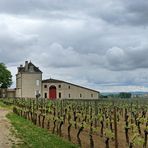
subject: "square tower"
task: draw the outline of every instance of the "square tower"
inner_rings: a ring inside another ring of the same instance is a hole
[[[25,65],[20,65],[20,67],[18,67],[18,73],[16,75],[16,97],[20,97],[23,98],[21,97],[30,98],[35,98],[37,94],[42,94],[41,89],[42,83],[41,85],[42,81],[42,71],[31,62],[25,61]]]

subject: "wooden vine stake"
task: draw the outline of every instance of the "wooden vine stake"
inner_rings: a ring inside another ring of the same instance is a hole
[[[118,148],[118,142],[117,129],[117,120],[116,111],[116,107],[114,107],[114,123],[115,137],[115,148]]]
[[[94,143],[93,138],[92,134],[93,136],[93,127],[92,129],[93,125],[93,122],[91,120],[90,128],[90,132],[89,137],[90,135],[90,148],[94,148]]]

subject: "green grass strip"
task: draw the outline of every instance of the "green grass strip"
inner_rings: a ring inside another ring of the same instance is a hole
[[[0,109],[5,109],[10,110],[11,109],[12,111],[13,105],[8,105],[4,104],[2,99],[0,99]]]
[[[45,129],[43,129],[34,125],[33,123],[13,113],[9,113],[7,116],[8,120],[9,118],[12,124],[15,128],[17,131],[18,138],[19,137],[25,142],[18,147],[23,148],[76,148],[79,147],[75,145],[70,143],[69,141],[64,140],[61,138],[55,135],[51,134]]]
[[[0,108],[8,108],[8,106],[4,104],[2,100],[0,100]]]

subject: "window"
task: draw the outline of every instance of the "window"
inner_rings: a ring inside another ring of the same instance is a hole
[[[59,92],[59,98],[61,98],[61,92]]]
[[[30,66],[29,69],[30,72],[34,72],[34,67],[32,66]]]
[[[69,93],[69,97],[70,99],[70,95]]]
[[[80,99],[82,96],[82,94],[80,94]]]
[[[92,99],[93,98],[93,94],[91,94]]]
[[[70,89],[70,85],[68,88]]]
[[[44,93],[44,98],[47,98],[47,93]]]
[[[36,81],[36,86],[39,86],[40,83],[39,82],[41,81],[37,80]]]
[[[44,88],[47,88],[47,85],[44,85]]]
[[[35,95],[39,95],[40,93],[39,89],[38,91],[37,89],[35,92]]]
[[[57,86],[60,88],[61,88],[61,85]]]

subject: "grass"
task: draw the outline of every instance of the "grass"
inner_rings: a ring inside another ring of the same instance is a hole
[[[11,105],[7,105],[3,103],[3,100],[0,100],[0,109],[8,109],[8,110],[13,108],[13,106]]]
[[[0,108],[7,108],[8,106],[4,104],[2,100],[0,100]]]
[[[64,140],[61,138],[55,135],[51,134],[45,129],[40,128],[36,126],[31,122],[13,113],[9,113],[7,116],[8,120],[9,118],[11,122],[14,127],[17,131],[17,136],[24,141],[18,146],[21,148],[77,148],[78,146],[72,144],[68,141]]]
[[[55,135],[51,134],[45,129],[43,129],[34,125],[32,122],[25,119],[13,113],[9,113],[7,116],[7,117],[13,125],[14,129],[11,130],[12,134],[15,134],[16,137],[20,138],[21,142],[16,145],[13,146],[13,148],[78,148],[78,146],[71,143],[70,142],[63,139]],[[4,104],[2,100],[0,100],[0,109],[5,109],[12,110],[13,106],[11,106]]]

